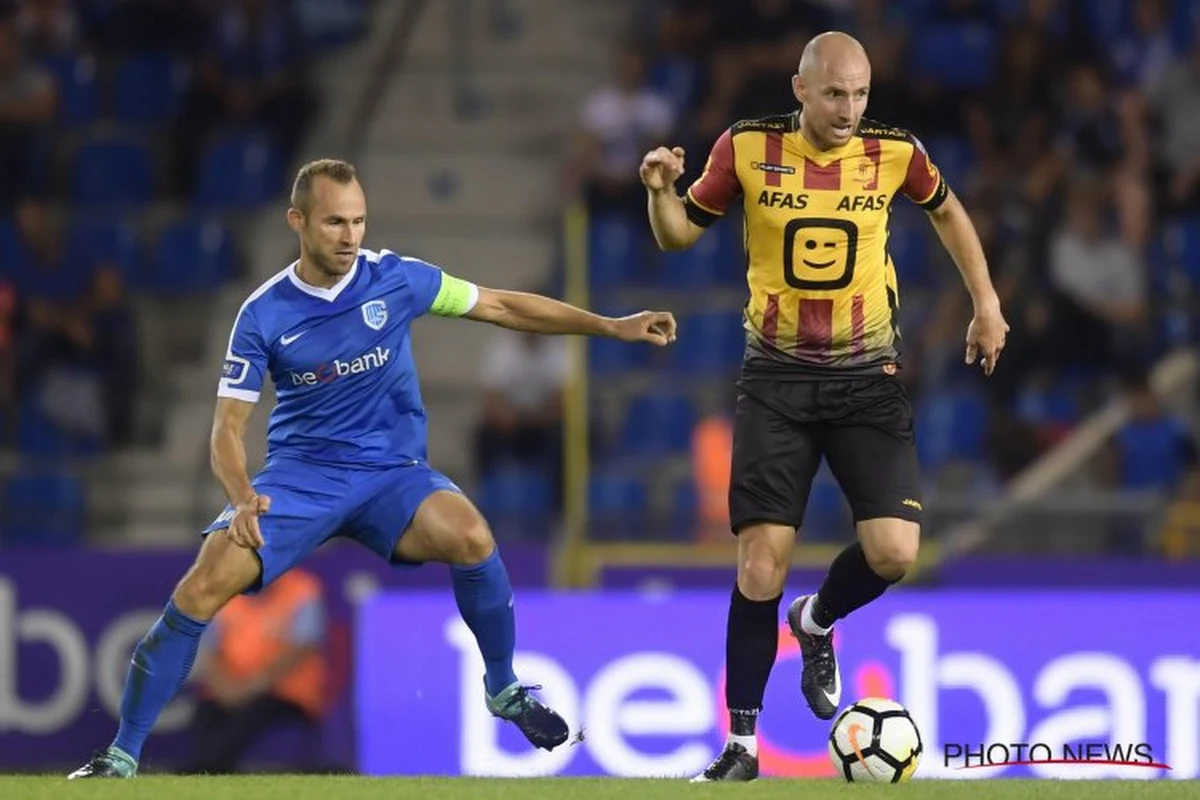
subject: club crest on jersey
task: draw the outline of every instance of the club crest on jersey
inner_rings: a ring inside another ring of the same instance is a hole
[[[374,300],[363,304],[361,308],[364,322],[367,326],[375,330],[380,330],[384,325],[388,318],[388,313],[386,303],[382,300]]]

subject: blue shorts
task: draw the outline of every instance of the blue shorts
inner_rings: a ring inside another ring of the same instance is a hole
[[[461,491],[451,480],[422,462],[381,470],[341,469],[275,458],[251,481],[256,493],[270,497],[270,510],[258,520],[265,545],[257,550],[263,569],[260,586],[267,585],[304,559],[319,546],[334,537],[343,536],[357,541],[390,562],[397,544],[424,500],[436,490]],[[234,513],[233,507],[229,505],[202,533],[206,534],[228,528]]]

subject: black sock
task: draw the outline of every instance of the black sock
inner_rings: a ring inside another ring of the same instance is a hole
[[[821,627],[827,628],[857,609],[868,604],[883,594],[888,587],[900,579],[890,580],[881,577],[869,566],[861,544],[857,542],[842,551],[834,560],[818,593],[812,609],[812,620]]]
[[[778,612],[781,596],[767,601],[754,601],[745,597],[735,584],[732,594],[728,618],[726,649],[726,704],[730,711],[731,731],[734,735],[753,735],[758,712],[761,708],[767,682],[776,657],[778,642]]]

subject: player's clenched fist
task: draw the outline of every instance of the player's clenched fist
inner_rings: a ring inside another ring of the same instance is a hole
[[[234,543],[244,548],[256,549],[265,545],[259,526],[259,516],[266,513],[269,509],[271,502],[269,496],[257,495],[248,501],[237,505],[229,529],[229,535]]]
[[[639,172],[640,179],[649,190],[660,191],[672,186],[684,171],[684,149],[680,147],[671,148],[659,147],[646,154],[640,167]]]

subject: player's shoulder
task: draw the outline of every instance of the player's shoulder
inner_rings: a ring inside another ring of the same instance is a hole
[[[736,136],[747,133],[791,133],[799,130],[799,113],[794,111],[789,113],[771,115],[758,118],[739,120],[729,127],[730,136]]]
[[[294,270],[296,262],[293,262],[283,269],[279,271],[262,283],[247,296],[239,310],[239,317],[249,310],[257,314],[262,308],[270,305],[277,296],[279,292],[286,284],[289,278],[289,274]]]
[[[363,248],[360,251],[360,265],[369,273],[371,282],[384,284],[388,286],[400,286],[429,275],[431,270],[438,270],[436,266],[416,257],[397,253],[389,249],[371,250]]]
[[[908,148],[922,146],[916,135],[911,131],[901,127],[878,121],[864,118],[860,122],[855,136],[864,139],[873,139],[878,140],[882,143],[890,143],[896,146]]]

